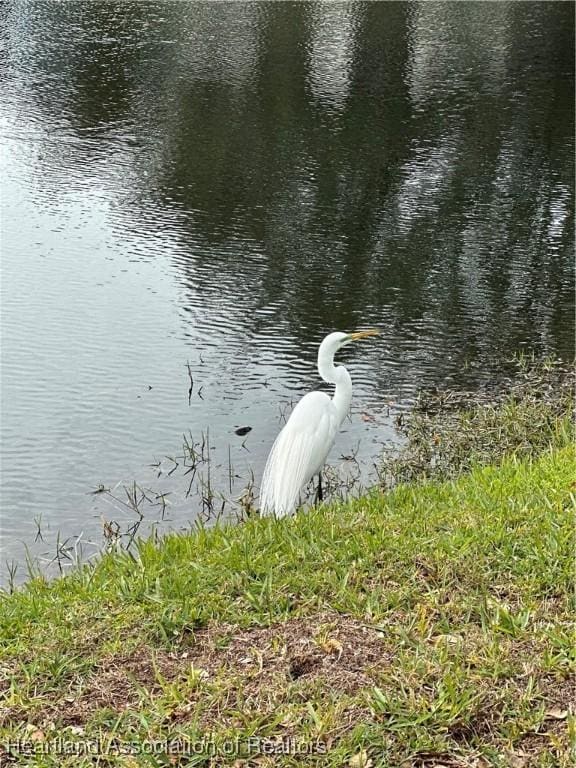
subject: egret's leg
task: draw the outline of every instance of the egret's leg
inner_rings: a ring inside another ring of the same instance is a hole
[[[323,500],[323,495],[322,484],[321,473],[319,473],[318,476],[318,483],[316,496],[315,503],[324,501]]]

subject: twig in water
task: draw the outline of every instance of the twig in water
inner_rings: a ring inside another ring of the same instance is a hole
[[[99,484],[97,488],[94,490],[89,492],[90,494],[95,495],[103,493],[111,491],[110,490],[110,489],[105,487],[104,484]]]
[[[178,468],[179,464],[179,462],[175,459],[171,457],[167,457],[165,458],[174,463],[174,467],[166,474],[170,477],[174,471]]]
[[[170,504],[170,501],[165,498],[170,494],[170,492],[166,492],[164,493],[156,493],[155,495],[156,503],[153,503],[152,506],[161,506],[161,519],[164,520],[165,518],[166,507]]]
[[[194,382],[191,370],[190,364],[191,363],[187,362],[187,368],[190,381],[190,385],[188,391],[188,401],[189,407],[191,403],[192,391],[193,393]]]
[[[42,520],[42,516],[40,513],[39,515],[34,517],[34,523],[35,523],[37,527],[37,531],[35,537],[35,543],[39,540],[43,542],[44,542],[44,539],[42,535],[41,524]]]
[[[231,447],[228,443],[228,471],[229,491],[230,495],[232,492],[233,476],[233,472],[231,456]]]

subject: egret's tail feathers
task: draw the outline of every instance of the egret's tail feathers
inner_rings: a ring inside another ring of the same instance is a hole
[[[273,446],[265,468],[262,482],[260,498],[260,506],[262,514],[274,514],[279,517],[291,514],[297,508],[301,489],[309,480],[312,475],[310,468],[310,446],[309,434],[295,434],[289,430],[284,429],[279,434]]]
[[[282,517],[292,513],[297,506],[300,488],[295,488],[295,484],[290,481],[288,469],[278,454],[277,447],[277,440],[268,459],[263,476],[260,497],[260,508],[262,514],[273,514],[278,517]]]

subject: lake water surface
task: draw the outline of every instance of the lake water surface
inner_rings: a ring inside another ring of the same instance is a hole
[[[383,444],[394,439],[393,420],[423,386],[482,386],[492,361],[522,350],[568,357],[573,354],[574,26],[573,3],[504,2],[486,3],[385,3],[15,2],[0,5],[2,268],[1,524],[4,561],[23,563],[27,552],[47,564],[59,541],[82,542],[88,555],[100,545],[105,521],[134,522],[123,487],[134,482],[147,491],[146,514],[172,529],[190,524],[206,502],[206,485],[236,500],[252,473],[257,487],[265,458],[290,403],[318,384],[314,358],[320,338],[332,330],[379,326],[382,339],[357,345],[344,355],[355,384],[352,412],[330,460],[341,467],[352,453],[362,462],[367,482]],[[186,497],[190,476],[181,465],[183,433],[211,458],[210,478]],[[234,432],[243,425],[253,429],[242,438]]]

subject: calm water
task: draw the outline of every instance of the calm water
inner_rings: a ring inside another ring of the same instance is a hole
[[[212,486],[236,498],[251,471],[258,483],[265,457],[289,404],[318,383],[314,365],[317,343],[328,331],[378,325],[384,337],[345,353],[355,384],[353,411],[331,459],[354,453],[369,467],[393,435],[393,413],[409,404],[419,386],[450,384],[476,387],[487,377],[490,360],[523,349],[566,356],[573,355],[573,87],[573,3],[367,3],[15,2],[0,6],[2,255],[2,529],[5,560],[23,561],[25,549],[49,561],[58,535],[100,545],[103,520],[134,521],[134,513],[107,494],[91,494],[101,484],[123,499],[123,485],[135,481],[148,490],[147,514],[158,517],[157,494],[166,494],[165,527],[190,524],[201,505],[202,490],[185,495],[190,476],[166,458],[181,455],[183,432],[199,442],[209,429]],[[233,433],[240,425],[253,427],[245,438]],[[190,402],[188,362],[194,383]],[[35,538],[39,521],[45,541]]]

